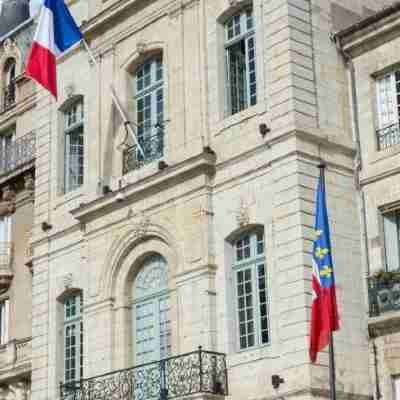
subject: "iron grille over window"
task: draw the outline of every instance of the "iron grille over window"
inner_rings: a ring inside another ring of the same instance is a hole
[[[249,9],[230,18],[225,24],[225,43],[227,66],[227,78],[228,106],[229,114],[234,114],[247,108],[257,103],[256,74],[256,59],[255,36],[253,10]]]

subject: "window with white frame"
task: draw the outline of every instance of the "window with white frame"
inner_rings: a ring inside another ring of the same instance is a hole
[[[263,231],[258,231],[245,234],[233,243],[234,251],[234,261],[233,268],[235,285],[237,326],[238,334],[239,349],[245,349],[269,343],[270,334],[268,308],[267,271],[266,272],[264,236]]]
[[[400,269],[400,209],[395,211],[384,213],[383,216],[384,243],[385,249],[386,267],[388,271],[394,271]]]
[[[229,114],[234,114],[256,104],[257,100],[256,62],[255,32],[253,10],[249,8],[229,18],[225,23],[225,44],[227,68],[227,105]]]
[[[64,379],[65,383],[73,382],[82,379],[83,375],[83,333],[82,310],[82,294],[75,294],[65,299],[63,304],[64,334],[63,332],[64,346]]]
[[[72,191],[78,188],[83,184],[84,172],[84,108],[83,101],[78,101],[71,105],[64,113],[64,138],[65,142],[64,171],[64,187],[65,193]]]
[[[4,344],[8,343],[9,337],[9,300],[8,299],[0,301],[0,345],[4,345]]]
[[[163,63],[161,57],[155,57],[142,64],[136,71],[135,77],[136,87],[135,95],[136,109],[136,116],[138,140],[145,154],[146,161],[150,161],[162,157],[163,153],[163,128],[164,114]]]
[[[395,71],[386,74],[376,80],[377,95],[378,127],[377,133],[378,149],[380,150],[400,143],[399,121],[400,107],[400,71]]]

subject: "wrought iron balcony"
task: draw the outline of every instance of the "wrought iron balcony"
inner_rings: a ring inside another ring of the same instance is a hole
[[[35,158],[35,133],[31,132],[11,142],[0,149],[0,176],[9,173],[19,167],[31,161]]]
[[[15,82],[11,83],[5,87],[3,94],[3,111],[7,111],[8,110],[14,106],[16,101],[16,86]]]
[[[163,157],[164,151],[164,129],[158,127],[154,135],[143,138],[139,138],[139,142],[144,152],[144,157],[136,145],[131,146],[123,151],[123,175],[131,171],[136,170],[147,164],[152,162]]]
[[[369,309],[371,318],[387,312],[400,310],[400,273],[383,272],[380,276],[369,277],[368,280]]]
[[[130,368],[83,380],[77,382],[60,385],[61,400],[89,400],[93,399],[100,400],[167,400],[199,393],[207,393],[224,396],[228,395],[228,388],[226,362],[225,355],[220,353],[204,351],[200,347],[197,351]]]
[[[399,123],[396,123],[383,128],[376,131],[378,147],[378,150],[383,150],[390,147],[395,145],[400,144],[400,130]]]

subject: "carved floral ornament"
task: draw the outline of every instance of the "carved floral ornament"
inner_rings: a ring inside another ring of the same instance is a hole
[[[4,41],[3,46],[4,52],[7,54],[13,53],[14,55],[16,48],[16,46],[13,40],[9,38]]]

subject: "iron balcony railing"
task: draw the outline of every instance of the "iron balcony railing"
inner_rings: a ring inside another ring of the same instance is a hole
[[[60,385],[60,395],[62,400],[159,400],[167,400],[199,393],[207,393],[224,396],[228,394],[226,359],[225,354],[206,351],[200,350],[189,353],[138,366],[75,382]]]
[[[5,87],[3,94],[3,111],[7,111],[8,110],[14,106],[16,101],[16,86],[15,82],[11,83]]]
[[[369,306],[370,316],[373,317],[378,316],[384,313],[392,311],[400,310],[400,274],[392,273],[385,273],[384,277],[377,277],[373,276],[368,278],[368,286]]]
[[[160,128],[156,128],[156,133],[150,136],[146,136],[145,138],[139,138],[139,142],[141,147],[144,153],[144,158],[137,145],[134,145],[129,147],[123,151],[123,175],[131,171],[136,170],[147,164],[152,162],[163,157],[164,153],[164,129]]]
[[[395,145],[400,144],[400,130],[399,123],[396,123],[383,128],[376,131],[378,147],[378,150],[383,150],[390,147]]]
[[[8,143],[0,147],[0,176],[9,173],[15,169],[31,161],[35,158],[35,134],[36,133],[32,132],[27,134],[22,137]]]

